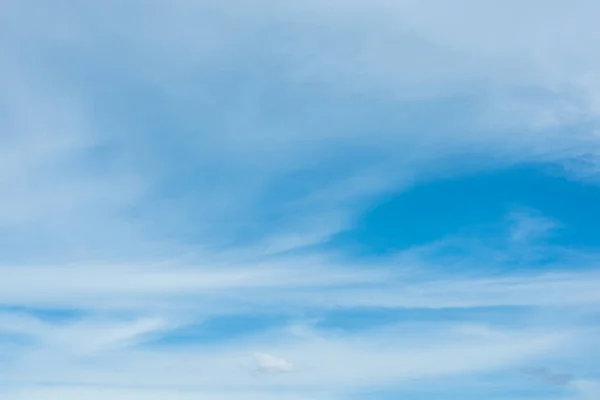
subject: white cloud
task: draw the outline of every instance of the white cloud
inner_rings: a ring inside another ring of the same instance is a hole
[[[85,398],[91,400],[104,400],[108,398],[116,400],[161,400],[166,398],[176,400],[314,400],[329,400],[335,398],[330,396],[323,396],[318,393],[298,394],[292,394],[273,392],[244,392],[176,390],[111,389],[103,389],[72,386],[65,387],[50,387],[20,390],[7,395],[3,400],[36,400],[41,398],[51,400],[77,400]]]
[[[101,352],[82,355],[64,352],[60,348],[42,347],[34,348],[3,373],[7,387],[22,386],[24,376],[29,384],[61,384],[67,375],[72,385],[93,385],[100,392],[127,386],[140,388],[140,392],[178,387],[182,390],[211,391],[231,391],[235,390],[268,391],[280,388],[301,392],[325,390],[332,393],[342,393],[346,391],[414,380],[430,380],[445,377],[455,377],[501,370],[554,354],[582,337],[580,333],[572,332],[498,331],[497,335],[478,337],[455,330],[448,331],[444,324],[435,323],[427,327],[400,326],[372,331],[368,334],[342,335],[323,334],[317,331],[309,338],[289,337],[282,331],[243,340],[229,346],[207,347],[203,344],[185,345],[172,348],[140,348],[124,346],[117,352]],[[271,372],[291,372],[287,374],[255,375],[256,364],[251,363],[253,357],[263,370]],[[269,353],[253,354],[251,348],[267,348]],[[72,337],[75,341],[84,340],[88,332],[82,332]]]
[[[177,343],[177,331],[210,316],[264,313],[311,309],[326,310],[338,305],[349,308],[366,306],[412,308],[480,307],[510,305],[598,307],[597,280],[592,273],[574,273],[570,276],[521,277],[415,282],[394,286],[385,274],[362,289],[354,289],[355,279],[335,281],[331,287],[310,281],[295,285],[275,280],[255,291],[247,289],[255,282],[245,282],[245,286],[223,286],[219,279],[204,287],[205,293],[184,292],[185,286],[168,290],[146,285],[130,288],[140,300],[133,302],[128,291],[120,293],[108,285],[102,292],[68,291],[64,297],[86,309],[97,309],[96,314],[78,316],[66,321],[45,321],[6,311],[0,319],[0,334],[7,332],[34,340],[27,347],[4,345],[2,350],[12,361],[3,366],[4,379],[17,389],[11,396],[33,396],[28,384],[63,384],[66,375],[72,387],[35,389],[50,396],[79,390],[75,386],[92,385],[98,389],[87,388],[84,393],[126,393],[144,399],[170,388],[190,391],[200,396],[210,392],[227,399],[232,390],[269,394],[273,389],[282,388],[299,393],[324,390],[342,395],[345,391],[413,381],[428,382],[448,377],[458,378],[508,370],[543,363],[545,358],[584,351],[596,335],[595,330],[577,319],[567,325],[555,315],[549,320],[543,310],[530,314],[536,318],[514,320],[509,327],[493,322],[434,321],[426,323],[407,322],[380,328],[365,326],[357,332],[329,331],[313,327],[275,329],[213,345],[202,343]],[[154,347],[151,339],[175,337],[171,345]],[[158,282],[189,282],[189,278],[176,280],[177,270],[170,278],[162,277]],[[257,366],[264,371],[290,373],[254,375]],[[125,386],[136,386],[140,389],[118,389]],[[112,296],[114,304],[104,304]],[[11,304],[21,305],[19,298]]]
[[[572,384],[578,389],[579,393],[572,398],[578,400],[592,400],[597,399],[600,394],[600,383],[596,381],[586,380],[578,380]]]
[[[267,398],[316,399],[321,388],[337,393],[350,384],[359,387],[449,376],[456,377],[509,369],[575,346],[587,330],[544,322],[553,333],[536,331],[534,321],[509,331],[494,326],[433,324],[412,332],[407,326],[352,335],[305,331],[299,336],[276,331],[227,345],[165,349],[144,347],[146,339],[171,333],[194,320],[233,313],[325,311],[335,308],[472,308],[508,306],[578,308],[598,308],[600,275],[583,267],[597,264],[597,255],[576,255],[556,273],[490,275],[452,276],[438,272],[447,261],[428,249],[415,249],[390,261],[357,265],[325,254],[298,257],[291,251],[318,244],[348,226],[357,212],[375,197],[428,179],[518,163],[550,162],[560,164],[579,177],[596,177],[600,148],[598,130],[600,58],[596,52],[598,1],[578,0],[575,5],[557,1],[483,3],[477,0],[441,1],[315,1],[275,4],[269,1],[212,3],[175,0],[169,2],[109,1],[82,4],[68,0],[48,4],[34,0],[8,0],[0,8],[0,132],[0,240],[4,244],[0,269],[0,304],[14,308],[79,309],[85,315],[66,322],[31,317],[37,311],[0,314],[0,332],[33,342],[0,341],[2,371],[8,400],[95,398]],[[516,215],[511,240],[526,248],[552,230],[553,221],[529,213]],[[486,248],[460,262],[468,271],[508,265]],[[264,350],[255,361],[264,369],[291,373],[254,375],[253,350]],[[582,393],[593,390],[591,383],[580,383]],[[295,393],[272,393],[282,385]]]
[[[101,144],[114,154],[113,175],[85,174],[61,185],[37,172],[27,174],[26,182],[40,182],[3,198],[5,218],[24,222],[60,209],[60,224],[52,224],[54,236],[67,236],[63,218],[88,219],[91,209],[108,217],[74,226],[81,234],[76,246],[81,254],[91,251],[89,242],[98,241],[97,225],[104,232],[131,232],[122,239],[130,241],[173,240],[166,234],[148,235],[156,225],[177,232],[187,229],[190,212],[197,216],[194,232],[205,241],[224,240],[260,223],[264,207],[281,216],[281,230],[264,226],[261,234],[287,237],[272,240],[283,248],[322,240],[347,225],[360,202],[387,190],[400,189],[413,181],[471,168],[468,154],[488,161],[476,168],[525,161],[567,162],[597,158],[599,142],[594,132],[594,79],[600,60],[589,52],[595,38],[595,2],[581,0],[575,8],[557,1],[487,5],[465,0],[450,7],[442,1],[422,2],[407,1],[340,2],[275,5],[265,1],[253,5],[197,4],[187,1],[157,3],[109,1],[84,7],[68,0],[50,9],[16,1],[5,7],[3,38],[9,44],[4,70],[19,71],[17,82],[26,83],[2,95],[5,103],[14,104],[10,113],[31,124],[26,111],[33,109],[47,134],[40,145],[48,146],[70,131],[75,143]],[[350,147],[372,151],[373,159],[356,164],[325,180],[306,185],[295,198],[270,203],[269,194],[281,180],[295,179],[290,174],[308,169],[322,174],[320,166]],[[168,200],[162,199],[134,221],[111,220],[152,190],[190,169],[194,169],[197,192],[183,192]],[[180,169],[162,152],[151,147],[148,131],[155,121],[131,117],[111,107],[111,97],[128,97],[132,115],[159,100],[165,103],[156,116],[174,126],[161,138],[187,167]],[[428,100],[472,96],[478,107],[464,106],[426,129],[415,127],[413,116],[432,104],[423,101],[423,92]],[[43,49],[61,47],[69,56],[59,61]],[[88,87],[100,76],[113,95]],[[556,127],[592,122],[590,127],[562,132]],[[93,76],[87,81],[70,72],[78,65]],[[132,98],[138,86],[154,93],[154,97]],[[34,164],[47,156],[27,153]],[[103,234],[105,253],[114,244]],[[38,101],[13,102],[27,94]],[[279,108],[277,119],[270,116],[275,103]],[[90,124],[103,128],[89,136]],[[32,57],[23,50],[32,48],[40,55]],[[239,80],[235,87],[217,82]],[[376,110],[368,110],[367,103],[377,103]],[[61,168],[58,177],[74,170]],[[136,14],[135,22],[123,16]],[[37,65],[48,65],[45,73]],[[66,211],[80,209],[76,215]]]
[[[0,267],[0,271],[5,278],[0,283],[0,304],[39,307],[121,309],[135,308],[172,307],[178,305],[189,308],[189,302],[209,301],[207,306],[212,307],[215,301],[223,301],[225,305],[230,303],[241,304],[238,299],[241,294],[245,302],[267,289],[278,290],[316,290],[328,288],[344,287],[382,281],[390,272],[369,270],[362,268],[349,269],[314,257],[286,258],[282,260],[228,263],[225,254],[222,260],[215,265],[210,264],[210,259],[195,265],[178,265],[177,261],[156,263],[29,266],[20,265]]]
[[[0,303],[8,306],[78,308],[97,310],[130,310],[151,311],[157,307],[163,310],[189,310],[226,312],[245,308],[248,304],[273,310],[291,307],[343,308],[362,307],[462,308],[500,306],[562,306],[595,305],[600,304],[600,294],[597,289],[600,276],[595,270],[585,269],[585,264],[593,265],[598,257],[584,257],[570,262],[578,264],[579,272],[516,273],[496,277],[485,274],[457,276],[427,272],[428,263],[436,263],[435,259],[410,259],[379,263],[361,264],[310,257],[288,256],[268,262],[233,261],[215,268],[207,261],[181,266],[174,260],[172,265],[165,261],[161,264],[93,264],[86,266],[22,266],[0,267],[0,272],[5,278],[0,283]],[[476,271],[479,259],[460,260],[465,271]],[[504,264],[489,264],[488,269],[501,268]]]
[[[282,358],[266,353],[260,353],[256,352],[258,353],[254,353],[254,357],[257,363],[260,370],[273,373],[290,372],[294,370],[294,365],[288,361]]]

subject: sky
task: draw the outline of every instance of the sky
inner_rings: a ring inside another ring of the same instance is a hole
[[[440,400],[595,400],[600,398],[600,107],[599,1],[593,0],[343,0],[307,0],[302,2],[182,0],[3,0],[0,9],[0,400],[192,400]]]

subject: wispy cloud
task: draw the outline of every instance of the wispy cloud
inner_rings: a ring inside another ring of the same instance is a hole
[[[510,204],[511,213],[484,233],[467,230],[385,256],[353,254],[333,240],[383,197],[405,192],[431,181],[519,165],[551,164],[568,180],[596,182],[599,152],[600,57],[596,54],[598,2],[590,0],[483,3],[478,1],[314,1],[280,4],[274,2],[108,1],[87,4],[71,1],[8,0],[0,6],[0,282],[0,395],[9,400],[48,398],[298,399],[351,398],[355,391],[411,385],[425,386],[451,378],[459,382],[522,370],[539,379],[589,398],[595,393],[594,376],[585,381],[534,367],[571,362],[587,369],[580,356],[596,346],[600,278],[598,250],[553,243],[566,222],[518,204]],[[246,323],[223,328],[212,342],[205,339],[210,321],[256,317],[281,319],[253,332]],[[356,331],[326,327],[332,313],[362,311],[375,318]],[[377,312],[402,312],[423,317],[379,318]],[[435,207],[445,207],[444,193]],[[423,315],[439,311],[432,321]]]
[[[264,353],[254,353],[254,357],[257,363],[260,370],[267,372],[275,373],[290,372],[294,370],[294,365],[288,361],[284,359],[270,354]]]

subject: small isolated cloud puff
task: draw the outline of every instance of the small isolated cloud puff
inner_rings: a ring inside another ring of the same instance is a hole
[[[281,373],[290,372],[294,370],[294,365],[288,361],[284,359],[270,354],[257,352],[253,354],[253,355],[256,362],[260,371],[271,373]]]

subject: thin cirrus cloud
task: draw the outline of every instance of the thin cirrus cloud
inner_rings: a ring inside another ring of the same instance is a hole
[[[366,393],[393,393],[391,398],[457,397],[531,399],[557,397],[580,399],[594,395],[598,379],[589,358],[597,349],[598,249],[591,223],[597,183],[600,58],[593,50],[599,34],[594,17],[600,6],[592,0],[484,3],[473,1],[336,1],[281,4],[273,2],[112,1],[90,4],[64,0],[48,5],[38,0],[6,1],[0,8],[0,241],[0,396],[4,399],[73,398],[354,399]],[[542,385],[524,381],[518,371],[529,371]]]

